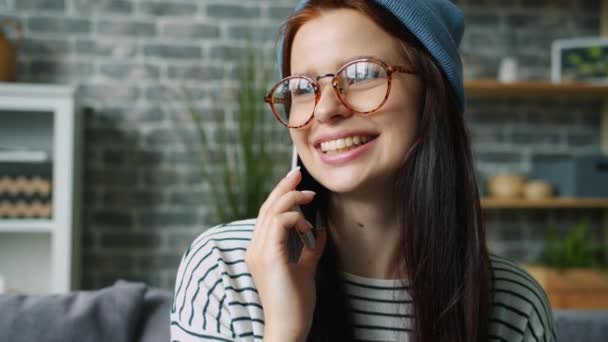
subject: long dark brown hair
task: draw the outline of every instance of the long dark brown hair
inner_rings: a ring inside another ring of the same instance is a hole
[[[394,198],[400,202],[401,250],[409,285],[414,316],[411,340],[417,342],[460,342],[487,341],[491,306],[492,277],[488,253],[485,242],[485,233],[468,131],[463,118],[463,112],[455,94],[438,65],[418,40],[389,11],[372,1],[356,0],[313,0],[285,24],[282,56],[284,76],[290,74],[291,47],[296,33],[303,24],[318,17],[324,9],[348,8],[357,10],[366,15],[397,40],[397,47],[409,65],[418,71],[423,85],[422,109],[418,116],[417,139],[409,154],[404,157],[396,180]],[[317,270],[316,284],[317,299],[312,326],[307,341],[350,341],[354,339],[354,329],[335,249],[330,232],[329,239]],[[318,217],[327,218],[328,190],[314,179],[299,160],[304,178],[297,189],[315,191],[317,195],[312,203],[301,208],[308,222],[316,223]],[[289,240],[290,248],[301,248],[292,234]]]

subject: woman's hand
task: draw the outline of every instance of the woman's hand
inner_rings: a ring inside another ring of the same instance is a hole
[[[314,250],[304,247],[297,263],[288,263],[287,237],[288,230],[294,228],[302,232],[310,231],[312,226],[301,213],[292,210],[294,206],[309,203],[314,197],[314,192],[294,190],[302,178],[298,167],[280,181],[261,207],[259,213],[251,242],[246,253],[245,260],[254,280],[264,310],[265,332],[264,341],[304,341],[311,327],[316,299],[315,282],[315,271],[326,242],[326,233],[324,229],[318,229]]]

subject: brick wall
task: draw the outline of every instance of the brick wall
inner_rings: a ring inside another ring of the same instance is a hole
[[[180,256],[192,239],[212,224],[209,189],[201,183],[199,161],[192,149],[196,138],[190,128],[175,134],[187,124],[183,116],[175,115],[174,98],[168,90],[184,87],[196,98],[195,104],[204,112],[218,95],[218,85],[236,77],[234,56],[243,51],[249,36],[272,54],[278,28],[295,4],[296,0],[193,0],[165,1],[129,0],[0,0],[0,17],[17,17],[25,24],[27,37],[19,52],[20,82],[74,83],[86,118],[84,233],[84,287],[91,288],[107,285],[118,278],[141,280],[160,287],[171,288]],[[510,54],[518,59],[522,78],[548,79],[551,41],[557,38],[598,35],[599,31],[599,1],[576,0],[546,1],[457,0],[468,22],[462,47],[466,77],[495,77],[500,58]],[[479,174],[483,179],[498,171],[528,172],[537,159],[599,152],[599,105],[595,103],[471,99],[466,115],[473,133]],[[490,245],[493,251],[523,260],[531,260],[538,255],[540,241],[548,231],[562,231],[575,222],[581,210],[494,210],[486,212]],[[599,230],[601,212],[592,210],[594,227]],[[288,146],[284,143],[276,149],[288,160]],[[288,169],[286,164],[277,167],[277,175]]]

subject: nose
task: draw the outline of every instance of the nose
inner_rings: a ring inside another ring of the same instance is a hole
[[[321,123],[327,123],[348,117],[352,115],[352,113],[348,108],[343,105],[331,84],[331,79],[327,79],[325,80],[320,80],[319,85],[321,94],[319,101],[316,106],[314,116],[317,121]]]

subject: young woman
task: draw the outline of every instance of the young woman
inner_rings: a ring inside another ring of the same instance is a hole
[[[447,341],[556,341],[551,309],[542,289],[528,274],[511,262],[488,254],[468,133],[463,119],[464,95],[458,46],[464,29],[462,13],[448,0],[315,0],[301,2],[285,27],[278,60],[284,79],[271,89],[266,99],[280,123],[288,128],[298,153],[299,166],[280,181],[262,206],[256,219],[236,222],[212,228],[195,240],[184,256],[178,272],[171,322],[172,340],[184,341]],[[293,232],[298,230],[307,246],[293,244]]]

